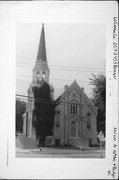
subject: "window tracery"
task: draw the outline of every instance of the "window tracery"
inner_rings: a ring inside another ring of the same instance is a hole
[[[68,110],[69,114],[76,115],[78,114],[78,104],[76,103],[72,103],[68,105]]]

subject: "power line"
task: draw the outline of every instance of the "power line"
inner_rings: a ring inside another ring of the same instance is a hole
[[[94,72],[104,72],[106,70],[97,70],[99,69],[95,70],[94,69],[90,70],[78,69],[66,69],[56,68],[52,68],[59,71],[67,71],[71,72],[69,71],[81,72],[85,72],[89,73]],[[28,67],[24,67],[23,65],[22,69],[23,67],[26,68],[30,68]]]
[[[101,68],[91,67],[83,67],[75,66],[71,66],[57,65],[53,65],[49,64],[49,66],[54,67],[59,67],[57,68],[61,67],[65,68],[63,67],[68,68],[74,69],[72,68],[77,69],[94,69],[101,70],[105,70],[105,68]],[[22,66],[26,65],[33,66],[33,64],[29,63],[17,62],[18,65],[24,65]]]
[[[58,95],[60,94],[65,90],[63,89],[55,89],[54,95],[56,96],[60,96]],[[26,85],[22,84],[18,84],[20,83],[16,84],[17,86],[24,87],[25,89]],[[28,90],[27,88],[26,92]],[[29,87],[28,86],[28,88],[29,88]],[[18,92],[18,91],[17,90],[17,92]]]
[[[18,86],[25,87],[23,88],[27,87],[27,90],[29,88],[30,84],[30,83],[22,80],[22,81],[19,79],[17,79],[16,84]],[[57,92],[58,94],[61,93],[63,90],[64,92],[64,88],[60,88],[59,90],[59,88],[55,88],[55,93],[54,91],[55,95]],[[80,80],[79,82],[81,82]],[[60,91],[61,91],[61,92],[60,92]]]
[[[54,78],[50,78],[51,80],[62,81],[73,81],[75,80],[67,79],[62,79]],[[90,83],[88,81],[84,81],[76,80],[79,82],[86,83]],[[17,81],[21,81],[21,79],[18,79],[17,77]],[[23,81],[23,79],[22,82],[26,82],[27,84],[27,81]],[[26,75],[20,75],[23,76],[28,76]],[[29,77],[31,77],[30,75]],[[29,83],[29,82],[28,81],[28,83]]]
[[[81,120],[79,121],[85,124],[87,124],[87,121],[85,120],[81,121]],[[23,102],[27,102],[26,101],[20,98],[17,98],[17,100],[22,100]],[[74,114],[73,114],[74,116],[76,115]],[[79,116],[81,116],[80,114]],[[72,115],[72,114],[71,113],[71,115]]]
[[[48,101],[47,99],[43,98],[41,98],[29,96],[24,95],[16,94],[16,96],[21,97],[27,99],[25,98],[29,99],[27,98],[32,99],[38,99],[36,100],[42,103],[49,103],[50,101],[51,100]],[[95,106],[90,105],[86,104],[88,105],[84,104],[76,103],[74,104],[81,106],[86,106],[95,108]],[[70,105],[74,103],[68,103],[70,102],[61,101],[63,102],[58,102],[58,103]]]
[[[53,65],[49,65],[50,67],[56,70],[65,71],[71,71],[84,72],[88,72],[86,73],[91,72],[103,72],[105,71],[104,67],[103,69],[101,68],[97,68],[91,67],[93,68],[85,67],[80,67],[66,66],[61,66]],[[19,68],[21,66],[23,69],[23,67],[26,68],[30,68],[29,65],[27,65],[21,64],[21,65],[17,65]],[[55,67],[57,68],[54,68]]]
[[[59,92],[65,90],[63,88],[61,89],[55,89],[55,92]],[[26,85],[24,84],[17,83],[17,85],[22,87],[26,87]]]
[[[17,80],[16,83],[20,83],[26,85],[30,85],[30,83],[23,81],[21,81]]]
[[[29,82],[18,80],[17,79],[16,84],[21,85],[26,85],[30,86],[31,83]],[[58,90],[63,90],[65,88],[58,88]],[[57,89],[56,87],[55,89]]]

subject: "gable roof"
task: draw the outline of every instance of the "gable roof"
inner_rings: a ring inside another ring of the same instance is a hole
[[[96,107],[95,106],[91,100],[92,99],[89,99],[87,95],[86,95],[84,91],[84,99],[87,106],[94,112],[96,111]],[[68,87],[67,86],[67,90],[71,90],[69,89],[76,87],[80,92],[81,93],[82,93],[82,89],[78,84],[75,79],[72,84]],[[66,89],[64,91],[55,101],[57,105],[61,102],[63,101],[61,100],[63,100],[65,95]]]
[[[68,86],[67,90],[69,90],[73,87],[77,87],[81,92],[81,89],[77,82],[76,81],[75,79],[72,84],[69,86]],[[61,99],[64,95],[66,90],[64,90],[64,91],[55,101],[61,100]]]

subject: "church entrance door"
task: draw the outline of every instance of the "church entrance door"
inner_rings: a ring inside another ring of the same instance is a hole
[[[58,146],[60,145],[60,139],[55,139],[55,145]]]

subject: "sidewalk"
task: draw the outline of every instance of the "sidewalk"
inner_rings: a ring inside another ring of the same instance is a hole
[[[16,147],[16,152],[20,153],[24,152],[22,153],[32,153],[31,150],[32,149],[22,149],[18,147]]]
[[[35,149],[30,148],[32,149],[23,149],[16,147],[16,152],[25,153],[43,153],[41,154],[46,153],[50,153],[48,154],[52,153],[57,154],[62,154],[66,153],[70,154],[81,153],[90,153],[88,154],[92,153],[96,153],[100,152],[100,148],[88,148],[83,150],[77,149],[69,149],[55,148],[51,148],[43,147]],[[106,150],[102,149],[103,152]]]
[[[29,158],[101,158],[100,149],[86,150],[84,151],[80,150],[64,149],[48,148],[41,148],[42,150],[41,152],[40,149],[22,149],[16,148],[16,157]],[[102,154],[103,159],[105,156],[105,152],[103,149]]]

